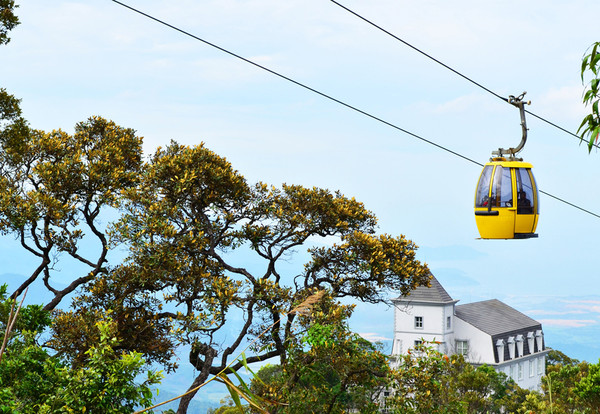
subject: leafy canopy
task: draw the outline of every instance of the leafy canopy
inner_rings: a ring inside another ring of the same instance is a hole
[[[590,53],[585,55],[582,61],[581,72],[581,78],[584,83],[586,74],[592,76],[587,85],[583,97],[583,102],[587,105],[591,105],[591,113],[584,118],[578,130],[583,141],[587,137],[588,149],[590,152],[595,143],[597,143],[600,132],[600,112],[599,108],[600,102],[600,49],[600,42],[595,42],[590,48]]]
[[[335,298],[345,297],[372,303],[386,301],[390,293],[404,293],[430,280],[429,269],[415,258],[416,245],[403,236],[376,235],[376,218],[362,203],[329,190],[285,184],[278,188],[259,183],[252,185],[223,158],[201,145],[189,147],[173,142],[165,148],[160,148],[139,170],[138,182],[122,190],[119,206],[122,216],[111,229],[112,242],[128,247],[129,255],[123,263],[97,275],[75,302],[75,309],[60,316],[57,325],[59,331],[57,347],[83,361],[86,347],[93,339],[85,326],[94,320],[96,312],[110,312],[118,326],[123,347],[142,352],[146,358],[174,367],[169,361],[176,346],[183,344],[191,346],[189,361],[199,372],[194,387],[225,369],[250,340],[254,342],[247,357],[248,364],[278,356],[283,363],[296,334],[292,328],[296,314],[289,311],[318,290],[327,290]],[[328,241],[325,245],[314,243],[319,239]],[[297,252],[302,247],[306,252],[304,257]],[[236,370],[242,366],[237,361],[232,367]]]

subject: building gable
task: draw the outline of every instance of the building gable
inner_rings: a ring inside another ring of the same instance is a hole
[[[455,302],[435,277],[431,277],[430,286],[419,286],[410,292],[408,295],[399,297],[394,301],[403,302],[428,303],[446,303]]]

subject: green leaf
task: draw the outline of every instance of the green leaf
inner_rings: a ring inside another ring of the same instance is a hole
[[[581,69],[581,78],[582,84],[584,81],[584,75],[589,61],[590,55],[586,55],[588,56],[585,56],[582,62]]]
[[[261,378],[257,376],[255,372],[251,370],[247,363],[245,352],[243,353],[242,354],[242,363],[246,370],[252,374],[253,379],[255,379],[262,383],[264,385],[265,385]]]
[[[590,136],[588,144],[588,152],[592,152],[591,151],[594,145],[595,140],[597,140],[600,133],[600,126],[596,126],[592,131],[590,134]]]
[[[590,69],[595,73],[597,73],[598,62],[600,62],[600,53],[590,60],[589,65]]]
[[[235,375],[238,380],[240,384],[240,388],[241,388],[247,393],[250,391],[248,386],[243,380],[237,372],[230,367],[230,371]]]
[[[231,397],[234,402],[236,406],[240,411],[241,413],[245,413],[239,396],[236,390],[227,382],[225,383],[230,393]]]

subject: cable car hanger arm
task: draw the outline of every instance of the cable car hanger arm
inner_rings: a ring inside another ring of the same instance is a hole
[[[515,155],[522,150],[526,142],[527,138],[527,128],[525,116],[524,104],[530,105],[532,101],[523,101],[526,91],[517,97],[510,95],[508,99],[509,103],[519,108],[521,120],[522,132],[522,138],[520,143],[515,148],[511,148],[507,149],[500,148],[496,151],[491,152],[493,156],[504,157],[502,156],[507,155],[510,160],[516,160]]]

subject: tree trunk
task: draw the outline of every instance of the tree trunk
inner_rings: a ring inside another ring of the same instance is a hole
[[[209,375],[209,371],[213,361],[217,353],[214,349],[205,344],[201,344],[200,347],[199,353],[205,356],[202,366],[202,369],[189,388],[188,391],[196,388],[205,382]],[[198,390],[196,389],[181,398],[176,414],[186,414],[190,403],[196,394]],[[193,350],[189,352],[194,352]]]

